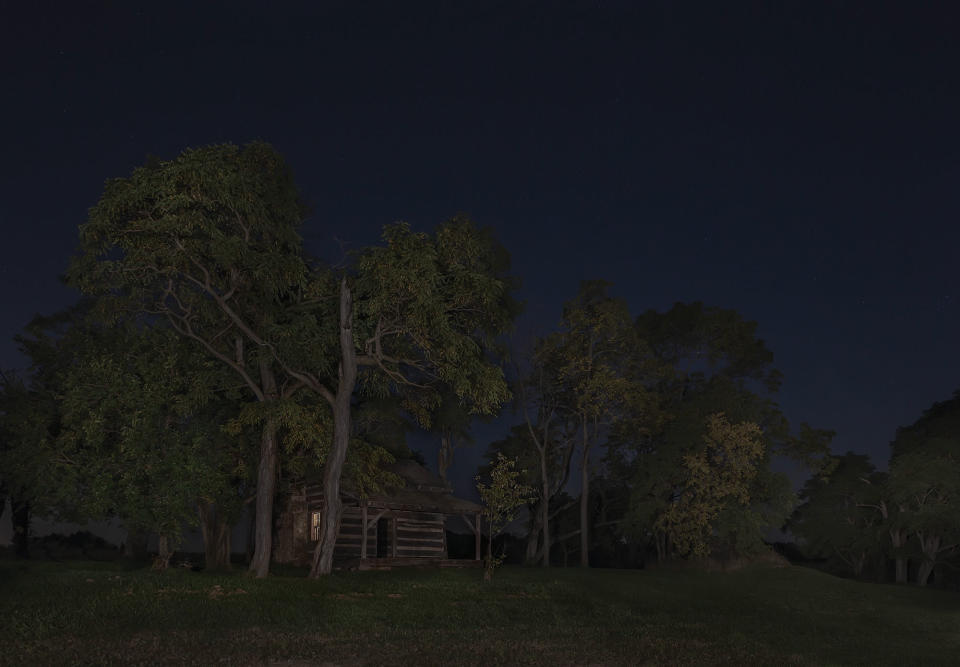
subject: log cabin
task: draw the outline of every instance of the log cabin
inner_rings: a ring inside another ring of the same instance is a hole
[[[453,495],[452,486],[413,460],[400,460],[386,467],[404,482],[404,486],[361,498],[345,478],[342,482],[341,497],[344,506],[334,554],[335,567],[355,569],[389,569],[395,566],[471,567],[481,565],[481,505]],[[273,561],[279,563],[309,566],[322,529],[323,489],[319,479],[296,485],[289,492],[275,526]],[[449,559],[445,524],[449,517],[459,518],[474,534],[475,550],[474,559]]]

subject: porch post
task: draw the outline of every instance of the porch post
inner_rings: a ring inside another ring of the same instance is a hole
[[[396,515],[394,515],[391,522],[391,551],[392,557],[396,558],[397,554],[397,523],[398,519]]]
[[[362,517],[361,526],[362,530],[361,535],[361,553],[360,557],[362,562],[367,559],[367,544],[368,536],[367,513],[367,502],[365,499],[361,501],[361,511]]]

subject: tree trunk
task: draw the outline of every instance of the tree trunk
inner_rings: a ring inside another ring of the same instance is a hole
[[[338,384],[333,403],[334,438],[324,469],[324,510],[321,537],[315,549],[309,577],[314,578],[332,573],[333,558],[342,512],[342,503],[340,497],[340,480],[350,438],[351,403],[357,375],[357,364],[352,329],[352,298],[345,276],[340,284],[340,359]]]
[[[536,565],[541,556],[540,546],[541,528],[542,515],[538,507],[535,511],[531,511],[530,524],[525,554],[525,565]]]
[[[438,451],[438,475],[445,481],[447,481],[447,471],[452,462],[453,454],[453,446],[452,431],[448,429],[442,429],[440,435],[440,447]]]
[[[580,567],[589,567],[589,537],[588,533],[589,511],[589,444],[586,418],[583,417],[583,453],[581,465],[581,491],[580,514]]]
[[[158,552],[152,566],[152,570],[163,571],[168,569],[170,560],[174,552],[173,546],[168,536],[161,533],[158,537]]]
[[[247,516],[247,535],[245,551],[245,564],[249,567],[253,560],[253,556],[255,549],[256,521],[256,515],[255,511],[251,511],[248,506],[246,510]]]
[[[273,508],[276,485],[277,451],[277,427],[273,417],[268,417],[262,429],[260,456],[257,481],[257,492],[255,504],[255,544],[253,557],[249,569],[258,578],[266,577],[269,573],[272,550],[273,518]],[[259,363],[265,402],[274,402],[278,397],[275,375],[265,351],[261,351]]]
[[[853,571],[854,577],[859,579],[862,575],[867,556],[866,552],[862,551],[860,553],[853,556]]]
[[[487,555],[484,573],[484,581],[488,582],[492,581],[492,576],[494,567],[493,564],[493,540],[494,536],[493,531],[493,524],[489,522],[488,527]]]
[[[934,567],[934,563],[926,558],[925,557],[920,564],[918,569],[916,582],[918,586],[923,587],[927,585],[930,574],[933,572]]]
[[[899,553],[899,549],[903,546],[903,529],[895,528],[889,531],[894,552],[895,560],[895,583],[907,583],[908,564],[908,560]]]
[[[126,539],[124,543],[124,550],[123,557],[129,559],[137,561],[143,561],[147,560],[148,554],[148,543],[149,533],[141,527],[134,525],[128,527]]]
[[[666,549],[665,538],[664,533],[658,532],[654,534],[654,539],[657,555],[657,563],[662,564],[666,559]]]
[[[941,541],[940,537],[935,535],[933,536],[925,535],[922,531],[918,531],[917,535],[924,557],[918,568],[916,583],[922,587],[926,586],[930,576],[934,569]]]
[[[550,563],[551,540],[549,507],[550,491],[546,451],[547,444],[545,441],[540,449],[540,460],[542,491],[541,510],[541,518],[543,538],[542,551],[542,567],[549,567]]]
[[[203,536],[205,556],[205,570],[228,570],[230,566],[231,544],[231,527],[224,516],[215,503],[210,503],[200,500],[198,506],[202,536]]]
[[[29,558],[29,545],[31,514],[30,502],[11,496],[11,516],[13,532],[13,537],[14,553],[17,558]]]

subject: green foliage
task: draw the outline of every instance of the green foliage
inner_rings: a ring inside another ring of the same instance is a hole
[[[107,181],[103,196],[80,229],[82,253],[70,271],[76,285],[97,294],[112,286],[129,288],[131,297],[168,305],[173,300],[184,306],[199,305],[196,296],[226,295],[242,288],[279,300],[285,291],[305,285],[306,268],[299,256],[300,239],[295,231],[305,212],[284,159],[265,143],[253,143],[241,148],[230,144],[186,150],[175,159],[136,169],[130,177]],[[122,251],[117,258],[114,249]]]
[[[895,520],[912,536],[912,543],[921,556],[921,564],[917,580],[923,586],[935,566],[946,556],[960,550],[960,511],[957,500],[960,496],[960,390],[951,400],[935,403],[911,426],[898,429],[896,438],[891,444],[890,470],[885,487],[892,505],[901,509]]]
[[[52,515],[59,511],[68,519],[71,513],[64,511],[62,484],[66,481],[50,472],[57,453],[54,443],[60,424],[55,396],[48,386],[35,379],[29,381],[12,372],[3,372],[0,390],[0,487],[5,495],[0,500],[5,503],[8,494],[15,502],[29,501],[33,514]]]
[[[644,341],[635,337],[628,308],[624,302],[609,296],[609,284],[603,281],[588,281],[583,283],[576,297],[565,304],[560,331],[544,340],[538,353],[548,363],[554,363],[556,379],[569,395],[567,409],[588,421],[608,421],[650,408],[653,396],[648,392],[644,381],[649,379],[637,373],[637,366],[630,363],[644,356]]]
[[[728,553],[748,553],[761,547],[764,530],[781,527],[795,504],[786,476],[769,471],[772,456],[788,456],[818,470],[826,460],[833,432],[811,428],[804,423],[795,436],[779,407],[762,393],[778,389],[781,374],[772,367],[773,355],[756,336],[756,324],[744,321],[737,312],[695,304],[678,304],[665,313],[648,311],[636,319],[636,335],[645,341],[661,365],[656,388],[659,401],[657,416],[644,431],[627,422],[611,434],[618,445],[608,453],[606,464],[611,473],[628,480],[630,502],[622,524],[624,532],[634,540],[653,536],[660,558],[668,558],[672,548],[662,530],[664,516],[682,496],[686,483],[684,458],[702,448],[709,414],[723,412],[731,422],[752,422],[762,429],[763,453],[749,486],[750,503],[726,503],[712,524],[715,532],[709,544]]]
[[[398,388],[404,388],[404,406],[422,426],[428,427],[442,396],[436,391],[446,386],[476,414],[492,414],[511,396],[499,364],[490,363],[485,355],[512,323],[517,307],[510,294],[515,281],[506,275],[502,253],[487,234],[479,232],[468,220],[456,218],[441,225],[433,236],[413,232],[404,222],[384,227],[384,245],[368,248],[356,260],[354,335],[360,352],[382,372],[368,379],[372,395],[386,395]]]
[[[289,307],[303,302],[313,286],[297,229],[305,213],[291,175],[281,156],[265,143],[254,143],[243,147],[224,145],[185,150],[179,157],[134,170],[132,176],[108,181],[100,201],[90,210],[88,221],[80,227],[80,252],[67,271],[68,282],[85,293],[98,296],[97,313],[106,322],[120,321],[131,313],[147,313],[166,319],[180,335],[194,340],[211,355],[237,372],[260,401],[265,399],[254,369],[259,353],[281,358],[290,367],[310,366],[315,371],[329,365],[330,325],[308,310]]]
[[[246,483],[244,462],[250,455],[251,444],[247,439],[223,432],[223,424],[235,411],[239,397],[219,394],[216,380],[224,380],[220,368],[168,330],[123,328],[112,332],[114,346],[89,351],[64,377],[60,444],[76,474],[79,485],[78,509],[87,517],[119,516],[127,522],[175,539],[183,523],[195,524],[197,500],[218,503],[226,512],[238,513],[240,502],[239,485]]]
[[[738,381],[752,380],[760,383],[770,392],[777,391],[782,381],[782,374],[772,367],[773,355],[762,340],[756,337],[757,323],[744,320],[735,310],[705,306],[700,302],[678,303],[665,313],[648,310],[637,318],[636,325],[641,336],[653,349],[657,357],[675,369],[678,374],[688,375],[694,381],[707,378],[707,370]]]
[[[876,479],[875,469],[868,456],[850,453],[833,457],[828,476],[813,475],[805,484],[800,493],[801,504],[794,513],[788,525],[789,530],[804,541],[804,551],[808,556],[829,558],[840,562],[846,571],[855,576],[861,575],[869,559],[877,556],[881,546],[881,515],[872,508],[876,503],[876,486],[869,483],[871,479]]]
[[[703,449],[684,455],[684,480],[679,499],[670,505],[657,521],[656,526],[668,535],[681,554],[708,555],[710,535],[715,521],[725,507],[732,503],[748,506],[750,502],[750,488],[758,469],[757,465],[765,450],[759,425],[747,422],[731,424],[721,412],[708,417]]]
[[[501,530],[515,518],[516,509],[528,502],[533,493],[533,489],[521,483],[520,479],[524,472],[516,470],[516,460],[510,459],[498,452],[496,459],[491,466],[489,484],[485,483],[480,476],[476,477],[477,488],[485,508],[483,514],[488,521],[490,543]],[[501,559],[492,557],[492,551],[488,551],[485,576],[489,580]]]

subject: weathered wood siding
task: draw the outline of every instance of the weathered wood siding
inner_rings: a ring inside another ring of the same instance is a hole
[[[417,512],[370,507],[367,512],[367,519],[370,524],[367,533],[367,557],[376,559],[378,551],[377,522],[373,520],[383,512],[382,517],[392,522],[391,529],[386,532],[387,540],[396,535],[396,551],[390,541],[384,545],[386,556],[407,557],[445,558],[447,553],[445,529],[445,515],[441,513]],[[361,554],[362,509],[354,506],[344,506],[340,529],[334,554],[336,559],[359,558]],[[322,488],[319,484],[306,487],[305,498],[309,510],[307,520],[312,512],[321,510],[323,503]],[[311,542],[310,548],[316,545]]]
[[[397,557],[420,557],[441,558],[445,557],[446,549],[444,523],[444,515],[432,513],[396,512]]]
[[[361,556],[362,532],[362,514],[360,508],[352,507],[344,507],[339,531],[334,553],[334,558],[357,558]],[[367,554],[375,556],[377,552],[377,536],[376,523],[367,530]],[[368,515],[368,522],[372,517]]]

